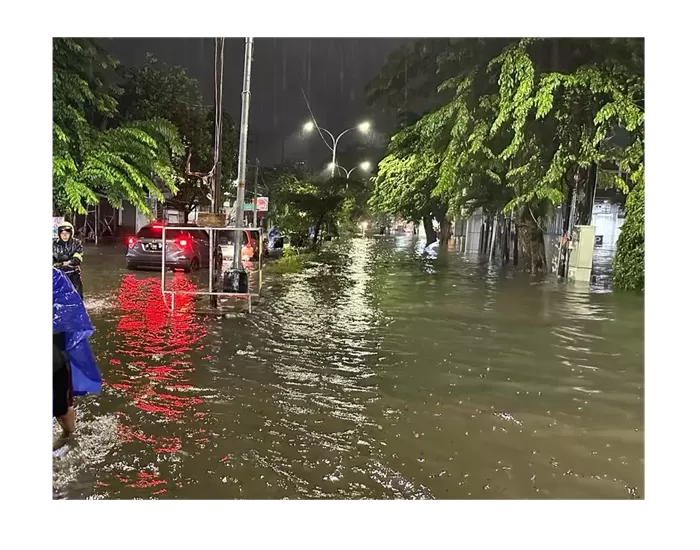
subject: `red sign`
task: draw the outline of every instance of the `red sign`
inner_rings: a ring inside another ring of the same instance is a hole
[[[268,197],[257,197],[256,206],[256,210],[260,212],[266,212],[268,211],[268,207],[269,201]]]

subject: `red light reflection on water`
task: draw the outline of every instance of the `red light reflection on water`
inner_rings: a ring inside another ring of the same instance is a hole
[[[120,353],[131,356],[144,356],[180,353],[193,350],[196,343],[206,335],[206,329],[194,313],[195,296],[185,295],[176,295],[173,313],[165,302],[170,300],[169,296],[164,297],[160,290],[160,280],[154,277],[139,279],[131,273],[123,278],[118,293],[119,307],[122,313],[117,326],[117,331],[123,338],[123,344]],[[169,290],[196,291],[196,285],[184,276],[177,276],[170,281]]]
[[[120,415],[120,422],[117,429],[117,435],[122,442],[127,443],[137,441],[149,444],[157,453],[175,453],[183,446],[180,438],[175,436],[171,437],[167,436],[157,436],[147,435],[141,431],[123,422],[126,417],[122,412]]]
[[[129,273],[122,280],[118,293],[119,316],[116,327],[117,357],[110,359],[106,385],[127,399],[128,407],[118,413],[119,421],[117,434],[122,443],[145,445],[157,454],[173,455],[181,450],[184,440],[191,446],[202,449],[209,442],[204,429],[200,435],[201,421],[208,416],[208,412],[200,410],[204,400],[195,393],[197,388],[192,378],[195,367],[192,360],[198,361],[205,346],[202,341],[208,332],[203,318],[194,313],[194,296],[176,295],[174,312],[170,310],[169,303],[164,300],[160,290],[160,281],[157,277],[141,278]],[[152,490],[151,495],[159,495],[179,485],[170,478],[171,473],[145,471],[125,471],[115,477],[127,488]],[[178,274],[170,283],[170,289],[193,290],[197,287],[184,276]],[[131,453],[131,447],[126,446],[122,452]]]

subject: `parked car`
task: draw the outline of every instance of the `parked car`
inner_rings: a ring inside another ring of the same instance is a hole
[[[228,231],[223,231],[219,232],[219,242],[224,260],[232,260],[234,255],[235,231],[232,230]],[[244,249],[251,249],[249,252],[252,260],[257,260],[258,256],[258,251],[259,245],[257,232],[253,232],[248,230],[243,230],[243,240],[242,244]]]
[[[165,267],[173,270],[180,269],[186,272],[195,271],[201,267],[209,268],[209,238],[207,232],[198,228],[197,224],[178,224],[179,227],[187,227],[187,229],[167,232],[165,260]],[[160,269],[162,260],[162,234],[165,224],[161,222],[155,222],[145,226],[139,230],[136,236],[128,238],[128,246],[126,254],[126,264],[128,269]],[[215,266],[221,267],[222,253],[219,246],[214,256]]]

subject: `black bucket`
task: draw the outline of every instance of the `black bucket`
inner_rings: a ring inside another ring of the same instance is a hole
[[[223,279],[223,291],[229,293],[248,293],[248,273],[244,269],[230,268],[224,272]]]

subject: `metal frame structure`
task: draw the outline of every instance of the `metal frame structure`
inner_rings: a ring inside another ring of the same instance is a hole
[[[209,256],[208,291],[186,291],[166,290],[165,285],[166,263],[166,232],[179,230],[182,231],[190,231],[194,228],[191,226],[174,226],[164,225],[163,228],[161,242],[161,291],[163,296],[170,295],[170,310],[174,311],[175,294],[190,295],[219,296],[233,298],[245,298],[248,302],[248,311],[252,314],[252,299],[261,296],[262,286],[262,249],[263,245],[261,237],[262,236],[260,228],[238,227],[197,227],[196,230],[206,231],[209,237]],[[257,232],[258,236],[258,269],[249,272],[249,276],[258,273],[258,293],[232,293],[215,291],[213,287],[214,253],[212,244],[213,240],[213,235],[215,231],[246,231]]]
[[[93,205],[87,205],[82,224],[81,229],[85,236],[85,242],[93,242],[96,246],[100,238],[110,237],[114,239],[118,227],[118,223],[115,224],[115,218],[118,218],[119,209],[110,205],[111,210],[111,214],[107,214],[101,206],[102,199],[107,199],[106,195],[97,192],[98,202]],[[86,238],[92,232],[92,238]],[[76,215],[73,220],[75,222]],[[74,227],[77,224],[73,223]]]

